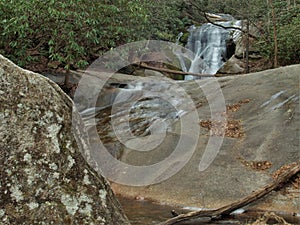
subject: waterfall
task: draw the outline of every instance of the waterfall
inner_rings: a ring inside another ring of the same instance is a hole
[[[181,63],[183,70],[195,73],[210,74],[216,74],[225,62],[230,56],[227,50],[228,42],[233,41],[234,43],[240,35],[242,31],[235,29],[225,29],[219,26],[209,23],[205,23],[201,27],[191,26],[189,29],[189,33],[190,33],[186,47],[194,53],[194,57],[190,59],[190,63],[189,70],[187,65]],[[235,20],[230,21],[222,22],[215,22],[224,27],[241,27],[241,21]],[[196,78],[191,75],[186,75],[184,80],[191,80]]]

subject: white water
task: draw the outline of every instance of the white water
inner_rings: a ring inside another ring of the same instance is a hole
[[[194,53],[194,57],[190,61],[190,65],[188,70],[188,67],[181,58],[180,62],[183,70],[195,73],[210,74],[216,74],[219,69],[220,69],[227,59],[226,44],[227,40],[231,39],[235,42],[240,35],[241,31],[234,29],[225,29],[219,26],[210,23],[206,23],[199,27],[191,26],[189,30],[190,34],[188,40],[186,48],[190,50]],[[241,21],[234,20],[232,21],[222,22],[218,22],[218,24],[224,27],[241,27]],[[192,80],[196,78],[191,75],[185,76],[185,80]]]

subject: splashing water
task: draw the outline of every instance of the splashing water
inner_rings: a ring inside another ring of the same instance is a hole
[[[231,20],[233,21],[219,22],[215,23],[222,26],[222,27],[209,23],[204,24],[200,27],[192,26],[189,29],[190,36],[189,34],[188,42],[186,48],[193,52],[195,56],[190,59],[190,66],[187,66],[184,60],[180,56],[179,59],[181,64],[182,70],[194,73],[209,74],[216,74],[217,72],[222,66],[229,57],[227,51],[227,41],[230,40],[236,41],[239,37],[241,35],[241,31],[238,29],[234,29],[230,28],[226,29],[223,27],[234,27],[241,28],[241,21],[237,20]],[[195,76],[187,75],[184,80],[191,80],[195,79]]]

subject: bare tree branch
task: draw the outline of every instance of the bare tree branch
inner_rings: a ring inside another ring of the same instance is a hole
[[[224,26],[220,24],[218,24],[214,22],[209,19],[206,12],[203,12],[203,14],[204,16],[207,21],[208,22],[216,26],[220,27],[224,29],[234,29],[238,30],[242,32],[246,32],[244,30],[239,27],[229,26]]]

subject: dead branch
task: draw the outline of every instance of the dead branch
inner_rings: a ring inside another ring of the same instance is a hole
[[[271,219],[277,220],[278,224],[287,225],[291,225],[291,224],[286,222],[285,219],[277,215],[273,212],[266,212],[263,216],[259,218],[253,223],[250,225],[264,225],[269,223],[267,222]]]
[[[178,71],[164,68],[159,68],[150,66],[143,64],[133,64],[139,67],[141,67],[147,69],[153,70],[161,72],[165,72],[174,74],[185,75],[189,75],[205,77],[214,77],[217,75],[215,74],[216,75],[208,74],[204,74],[189,72]]]
[[[204,16],[208,23],[210,23],[216,26],[220,27],[224,29],[234,29],[238,30],[242,32],[244,32],[244,30],[239,27],[229,26],[224,26],[220,24],[215,23],[212,21],[207,17],[207,13],[205,12],[203,12]]]
[[[261,198],[269,193],[274,190],[282,187],[286,183],[295,175],[300,172],[300,160],[299,162],[295,162],[287,166],[287,168],[285,171],[277,170],[281,172],[271,183],[256,191],[252,193],[246,197],[242,199],[225,206],[218,209],[210,210],[203,210],[191,212],[186,214],[182,214],[178,216],[161,223],[158,225],[173,225],[194,224],[198,224],[204,220],[202,219],[211,219],[209,220],[220,218],[223,216],[229,215],[230,213],[251,203]]]

